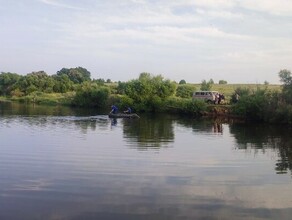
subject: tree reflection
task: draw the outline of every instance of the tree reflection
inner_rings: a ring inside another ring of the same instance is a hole
[[[213,133],[223,134],[223,126],[221,126],[225,123],[228,123],[228,119],[226,118],[192,118],[194,119],[187,118],[183,118],[176,121],[177,124],[187,128],[189,128],[193,129],[194,132]]]
[[[230,133],[233,134],[237,142],[237,148],[241,150],[245,150],[252,149],[261,150],[264,152],[268,149],[272,149],[277,151],[279,158],[277,161],[275,169],[277,173],[287,173],[288,170],[292,171],[292,139],[291,135],[292,129],[291,127],[286,127],[273,125],[259,124],[230,124]]]
[[[170,116],[160,115],[154,115],[151,117],[141,117],[139,120],[135,119],[123,119],[123,126],[124,138],[132,140],[129,142],[133,142],[133,138],[137,144],[136,148],[143,149],[154,148],[169,147],[169,143],[173,142],[174,138],[174,134],[173,121]]]
[[[33,104],[29,104],[14,102],[1,102],[0,107],[0,115],[4,116],[7,115],[12,115],[33,116],[39,115],[52,116],[80,116],[97,115],[101,113],[103,113],[95,109],[74,108],[63,106],[50,106]]]

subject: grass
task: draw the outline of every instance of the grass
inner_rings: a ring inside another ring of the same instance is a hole
[[[57,104],[65,105],[69,105],[75,93],[71,92],[65,93],[49,93],[35,92],[27,96],[22,97],[18,97],[14,96],[10,98],[10,100],[15,101],[25,102],[30,103],[44,104],[49,105],[59,105]]]
[[[273,84],[269,85],[259,84],[213,84],[211,88],[211,90],[216,91],[225,95],[226,100],[230,100],[231,97],[234,92],[237,88],[247,88],[252,90],[263,89],[267,89],[271,91],[280,91],[281,89],[281,85],[277,85]],[[196,90],[200,90],[200,88],[201,84],[189,84],[196,88]]]

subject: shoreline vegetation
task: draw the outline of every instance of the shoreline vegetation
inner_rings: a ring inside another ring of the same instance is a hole
[[[168,113],[188,115],[196,117],[206,116],[211,117],[217,116],[239,118],[251,121],[286,124],[292,124],[292,78],[290,70],[281,70],[278,74],[283,85],[270,85],[267,81],[263,84],[228,84],[225,80],[221,80],[216,84],[211,78],[208,82],[204,80],[199,84],[194,84],[186,83],[183,79],[179,83],[165,79],[160,75],[152,75],[149,73],[141,73],[138,78],[125,82],[113,82],[109,79],[91,79],[89,71],[81,67],[67,69],[65,67],[53,75],[49,75],[43,71],[33,72],[23,76],[15,73],[3,72],[0,75],[0,103],[4,101],[14,101],[26,103],[31,103],[43,105],[59,105],[88,108],[98,108],[102,109],[107,108],[113,104],[117,105],[121,113],[128,105],[136,112],[151,112]],[[202,100],[191,99],[193,92],[200,90],[213,90],[225,95],[225,100],[219,104],[208,104]]]

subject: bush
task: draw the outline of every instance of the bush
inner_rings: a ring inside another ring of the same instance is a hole
[[[272,122],[277,123],[285,123],[292,124],[292,105],[282,105],[284,106],[279,106],[276,110],[275,114],[273,115]]]
[[[261,121],[265,121],[269,120],[271,114],[274,114],[270,111],[272,111],[271,106],[272,101],[274,98],[271,93],[269,93],[265,90],[261,90],[253,91],[252,93],[248,90],[243,90],[244,92],[240,97],[240,98],[236,105],[233,106],[232,111],[235,114],[252,120]]]
[[[77,90],[75,96],[72,101],[72,105],[84,107],[104,107],[106,103],[110,93],[109,89],[106,87],[100,87],[96,84],[91,85],[90,83],[83,83]]]
[[[186,98],[191,98],[194,91],[196,90],[194,86],[190,85],[179,85],[176,90],[176,95],[177,97]]]
[[[165,105],[167,108],[169,112],[179,113],[186,114],[195,115],[199,115],[203,112],[207,111],[207,107],[208,105],[202,100],[197,100],[178,98],[168,98],[165,103]]]

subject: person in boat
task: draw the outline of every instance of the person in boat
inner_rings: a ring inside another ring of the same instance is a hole
[[[129,114],[133,113],[132,112],[132,109],[130,107],[126,107],[128,108],[124,111],[124,113]]]
[[[118,112],[118,107],[114,105],[112,105],[111,108],[110,114],[117,114]]]

